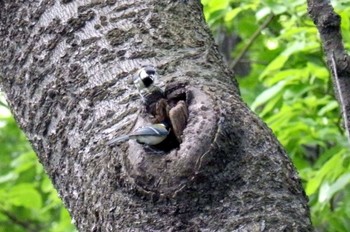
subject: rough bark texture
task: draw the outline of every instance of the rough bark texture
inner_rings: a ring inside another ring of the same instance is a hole
[[[232,75],[224,65],[203,19],[201,4],[197,1],[94,1],[45,0],[41,1],[0,1],[1,20],[0,67],[1,83],[16,119],[27,135],[80,231],[277,231],[312,231],[306,197],[296,173],[289,159],[271,131],[241,101],[236,83],[230,81]],[[152,64],[156,66],[165,85],[185,82],[186,100],[189,105],[189,118],[180,147],[160,154],[131,141],[121,146],[111,148],[105,145],[110,138],[120,135],[146,123],[150,119],[143,111],[135,88],[128,81],[136,69],[143,64]]]
[[[308,11],[318,30],[322,41],[322,45],[325,53],[328,65],[333,74],[333,82],[337,98],[340,104],[342,111],[346,133],[350,136],[350,90],[350,57],[345,50],[343,45],[341,31],[340,27],[341,19],[339,15],[335,13],[333,8],[328,0],[308,0]]]

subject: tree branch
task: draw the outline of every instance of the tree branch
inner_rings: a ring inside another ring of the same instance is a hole
[[[274,15],[272,12],[265,20],[261,26],[256,30],[248,41],[248,42],[238,55],[233,61],[230,65],[230,68],[231,70],[235,68],[235,67],[242,58],[246,53],[249,49],[253,43],[258,37],[263,29],[267,27],[274,17]]]
[[[349,57],[343,45],[340,27],[341,17],[335,13],[333,8],[328,1],[312,0],[308,0],[308,12],[319,32],[329,68],[333,73],[333,80],[336,96],[341,106],[346,132],[349,139],[349,129],[350,119],[349,115],[350,111],[350,77],[349,79],[350,72]]]
[[[342,92],[338,91],[340,104],[344,120],[345,120],[345,127],[348,139],[350,140],[349,133],[349,124],[346,122],[349,122],[345,119],[348,119],[348,113],[345,106],[345,100],[343,96]],[[338,73],[336,65],[334,53],[332,53],[331,58],[331,67],[333,72],[335,84],[336,87],[339,91],[341,85],[339,80]]]

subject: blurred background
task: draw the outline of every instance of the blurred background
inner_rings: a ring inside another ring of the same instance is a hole
[[[350,231],[350,147],[343,129],[343,122],[338,104],[335,98],[329,71],[326,66],[318,33],[316,28],[308,16],[306,0],[202,0],[206,19],[229,67],[234,70],[244,99],[251,108],[268,124],[287,151],[298,171],[309,200],[313,224],[317,231]],[[18,128],[6,104],[3,95],[0,99],[0,232],[21,232],[25,231],[66,232],[75,231],[68,213],[22,132]],[[349,50],[350,42],[350,0],[338,0],[331,3],[342,20],[342,30],[345,47]]]

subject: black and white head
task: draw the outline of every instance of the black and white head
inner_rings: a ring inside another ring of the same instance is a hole
[[[134,78],[134,83],[138,89],[139,91],[145,88],[149,88],[151,86],[156,82],[157,76],[155,67],[151,65],[144,65],[138,70]]]
[[[144,104],[149,105],[155,102],[161,98],[164,97],[164,92],[161,88],[162,83],[160,82],[159,82],[157,73],[155,67],[151,65],[144,65],[137,71],[134,77],[133,82],[136,87],[141,98],[144,103]]]

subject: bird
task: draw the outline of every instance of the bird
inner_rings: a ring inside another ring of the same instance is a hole
[[[139,90],[150,87],[156,80],[157,76],[155,67],[151,65],[144,65],[137,71],[135,76],[134,77],[134,83],[138,90]]]
[[[127,135],[123,135],[114,139],[110,140],[107,144],[108,145],[119,144],[128,141],[129,139],[133,139],[140,144],[151,145],[151,146],[159,144],[165,140],[169,134],[170,132],[170,127],[165,124],[167,123],[159,123],[157,124],[153,124],[139,128]]]
[[[146,106],[148,106],[154,103],[159,100],[159,99],[164,98],[164,91],[157,85],[158,80],[158,76],[155,67],[151,65],[143,65],[136,73],[136,74],[133,79],[133,82],[136,87],[141,98],[143,102]]]

